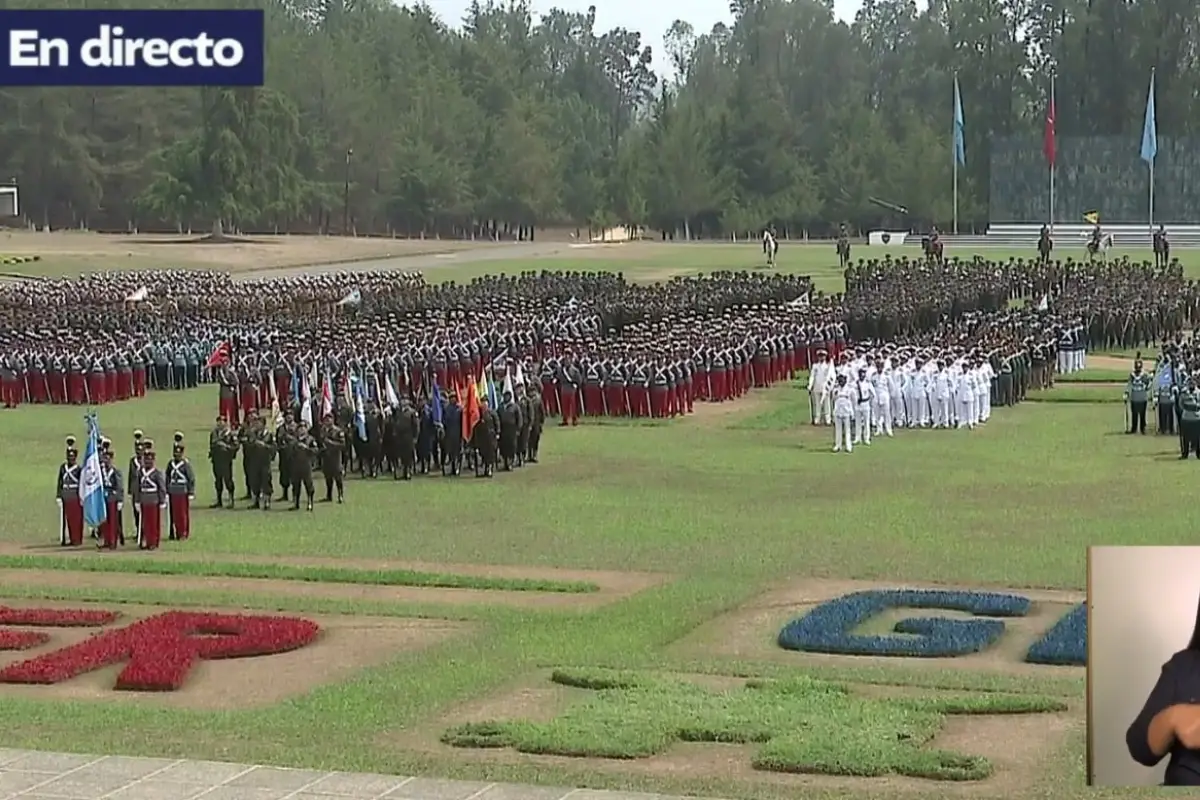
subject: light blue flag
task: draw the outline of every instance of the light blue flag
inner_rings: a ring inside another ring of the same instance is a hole
[[[443,427],[443,415],[442,392],[440,387],[437,382],[436,377],[433,380],[433,389],[431,401],[431,415],[433,423],[439,427]]]
[[[965,166],[965,143],[964,139],[965,129],[959,85],[957,75],[954,79],[954,106],[953,129],[953,157],[958,165]]]
[[[88,433],[85,456],[80,475],[80,494],[85,526],[96,529],[107,520],[107,503],[103,480],[103,474],[99,453],[99,430],[95,415],[89,414],[86,418]]]
[[[366,425],[365,406],[362,388],[362,381],[359,379],[353,379],[354,405],[354,416],[353,420],[360,440],[364,442],[368,440]]]
[[[1146,107],[1140,154],[1140,159],[1152,166],[1157,153],[1157,138],[1155,104],[1155,77],[1152,70]]]

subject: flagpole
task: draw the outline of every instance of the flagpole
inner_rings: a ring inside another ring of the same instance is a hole
[[[1056,158],[1051,161],[1049,172],[1049,231],[1053,234],[1055,217],[1055,186]],[[1055,77],[1052,72],[1050,86],[1050,108],[1054,109],[1054,123],[1055,149],[1057,149],[1057,127],[1055,97]]]

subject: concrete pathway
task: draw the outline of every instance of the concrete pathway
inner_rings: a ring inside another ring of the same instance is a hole
[[[96,756],[0,749],[0,800],[216,800],[569,800],[674,800],[658,795],[381,775],[310,771],[226,763],[113,756]]]

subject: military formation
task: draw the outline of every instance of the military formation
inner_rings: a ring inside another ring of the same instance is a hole
[[[1148,346],[1200,321],[1200,292],[1174,260],[1154,266],[1122,259],[1105,264],[984,258],[928,260],[887,257],[849,263],[842,295],[818,292],[808,277],[764,271],[723,272],[640,285],[614,273],[540,272],[479,277],[466,283],[428,283],[420,273],[371,272],[235,282],[224,274],[177,271],[108,274],[0,288],[0,311],[14,323],[0,342],[6,403],[83,402],[214,384],[217,416],[208,451],[217,508],[271,508],[280,503],[311,510],[315,502],[344,502],[346,477],[410,479],[427,475],[489,477],[537,462],[543,429],[552,421],[569,428],[590,417],[669,417],[690,415],[698,402],[724,403],[807,372],[813,424],[837,425],[839,450],[908,428],[968,429],[987,423],[993,410],[1020,402],[1030,390],[1051,387],[1057,374],[1083,368],[1088,350]],[[131,496],[164,497],[186,536],[191,522],[171,494],[193,498],[194,482],[162,471],[162,492],[137,448],[125,483],[138,531],[154,531],[147,505]],[[59,475],[66,544],[82,537],[75,513],[77,453]],[[94,309],[87,315],[67,313],[70,302]],[[104,376],[80,384],[73,374]]]

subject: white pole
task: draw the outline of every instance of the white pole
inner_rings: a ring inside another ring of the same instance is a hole
[[[1049,183],[1049,229],[1053,234],[1055,217],[1055,175],[1056,169],[1053,162],[1050,166]],[[1053,73],[1051,77],[1050,98],[1050,105],[1054,110],[1054,128],[1053,133],[1054,137],[1055,159],[1055,164],[1057,159],[1057,110],[1055,106],[1054,77]]]
[[[1154,219],[1154,187],[1155,181],[1154,177],[1155,173],[1153,160],[1150,161],[1149,168],[1149,220],[1151,232],[1153,231]]]
[[[958,235],[958,165],[957,152],[952,153],[953,169],[952,173],[953,177],[953,234]]]

